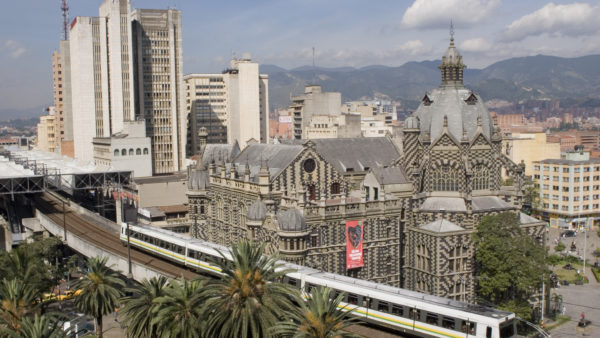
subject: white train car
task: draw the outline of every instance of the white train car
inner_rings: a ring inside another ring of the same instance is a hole
[[[283,281],[301,290],[306,297],[313,287],[325,286],[344,294],[342,308],[355,309],[353,313],[364,321],[414,335],[426,337],[466,338],[470,337],[489,338],[516,338],[516,320],[514,314],[483,306],[461,302],[349,277],[325,272],[315,269],[282,261],[282,269],[290,269],[294,271],[286,274]],[[165,230],[144,226],[130,226],[130,241],[133,246],[175,262],[199,270],[213,274],[222,272],[216,263],[224,259],[231,260],[229,248],[216,244],[191,238]],[[126,245],[127,239],[127,226],[122,224],[120,238]]]

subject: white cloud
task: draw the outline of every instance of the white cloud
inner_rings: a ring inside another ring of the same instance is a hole
[[[474,52],[476,53],[485,52],[489,51],[492,47],[492,44],[490,43],[486,40],[482,38],[474,38],[472,39],[466,40],[460,43],[459,48],[459,50],[467,52]]]
[[[402,18],[401,25],[408,28],[443,28],[448,27],[451,19],[457,26],[464,27],[468,27],[480,22],[491,14],[499,5],[502,0],[415,0],[413,4],[407,9]]]
[[[519,41],[524,39],[529,36],[535,36],[546,34],[565,36],[575,36],[597,34],[600,24],[598,17],[600,17],[600,5],[593,7],[586,3],[577,3],[562,5],[550,3],[542,8],[532,13],[526,15],[516,20],[509,24],[503,33],[502,40],[507,41]]]
[[[431,47],[427,47],[419,40],[412,40],[406,42],[398,47],[397,51],[404,53],[406,53],[412,55],[418,55],[430,52],[431,51]]]
[[[21,44],[13,40],[6,40],[3,45],[3,50],[8,53],[8,54],[11,58],[15,59],[21,56],[26,50]]]

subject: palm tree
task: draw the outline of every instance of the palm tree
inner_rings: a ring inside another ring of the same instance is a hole
[[[21,321],[21,325],[19,329],[4,329],[1,333],[8,337],[17,338],[67,338],[67,333],[62,330],[56,317],[45,315],[40,316],[36,314],[33,318],[26,317]]]
[[[75,305],[81,311],[95,318],[97,326],[97,333],[100,338],[102,337],[102,316],[110,313],[114,311],[122,294],[121,289],[125,287],[125,283],[120,277],[118,273],[106,266],[107,257],[95,257],[88,259],[87,263],[88,269],[88,273],[74,283],[75,289],[81,289],[81,293],[75,298]]]
[[[126,331],[130,336],[137,337],[155,337],[157,334],[156,325],[151,324],[154,316],[154,309],[157,308],[157,304],[154,300],[166,295],[165,291],[168,284],[168,278],[161,276],[157,278],[155,277],[149,280],[145,279],[141,283],[134,287],[126,289],[126,292],[132,295],[122,298],[121,302],[122,306],[120,311],[124,316],[124,322],[127,327]]]
[[[181,281],[171,280],[164,291],[165,295],[154,300],[155,306],[152,314],[154,317],[151,322],[151,327],[163,337],[192,337],[196,338],[201,337],[202,328],[201,328],[204,298],[200,292],[204,285],[204,281],[198,279],[191,281],[183,279]]]
[[[277,323],[301,301],[298,292],[291,286],[280,282],[284,275],[291,271],[283,268],[275,256],[264,257],[265,244],[257,245],[251,241],[242,240],[231,248],[232,262],[228,261],[222,253],[223,260],[217,263],[222,270],[222,274],[217,279],[209,281],[203,293],[207,298],[205,306],[207,336],[214,337],[263,337],[270,336],[269,328]]]
[[[50,288],[54,284],[49,276],[49,272],[47,267],[40,258],[33,255],[31,250],[28,250],[28,247],[20,247],[5,255],[3,257],[0,267],[0,272],[2,276],[10,276],[10,278],[19,280],[23,283],[29,284],[39,295]]]
[[[284,321],[273,327],[272,332],[283,337],[306,338],[334,338],[357,337],[356,335],[344,332],[344,329],[351,325],[357,324],[356,320],[351,318],[351,314],[353,310],[345,309],[341,309],[340,303],[345,295],[341,294],[336,297],[334,291],[328,287],[320,288],[313,288],[310,296],[306,302],[302,302],[298,311],[294,312],[292,316],[292,320]]]
[[[36,290],[30,285],[16,279],[9,280],[3,279],[0,283],[0,324],[10,329],[19,329],[21,325],[21,320],[26,317],[26,316],[37,312],[39,308],[39,304]]]

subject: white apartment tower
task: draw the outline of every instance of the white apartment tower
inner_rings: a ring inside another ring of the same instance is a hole
[[[150,137],[152,146],[152,174],[164,174],[176,172],[183,168],[186,152],[186,145],[187,119],[182,116],[184,101],[182,87],[183,86],[182,37],[181,12],[176,10],[135,9],[131,17],[132,23],[134,50],[134,62],[136,73],[135,99],[136,103],[136,115],[145,119],[146,123],[146,136]]]
[[[70,34],[71,92],[73,123],[74,154],[77,159],[93,161],[93,147],[92,142],[94,137],[107,137],[123,129],[123,122],[133,120],[133,70],[131,50],[132,43],[129,0],[105,0],[99,10],[99,17],[76,17],[71,24]]]
[[[190,74],[185,76],[186,102],[186,109],[190,117],[190,128],[188,137],[190,145],[188,151],[189,155],[197,153],[198,147],[197,135],[200,127],[204,127],[208,130],[208,143],[227,143],[232,144],[237,141],[243,149],[251,139],[265,144],[268,140],[269,121],[268,116],[268,75],[259,74],[259,65],[248,58],[232,59],[229,67],[221,74]]]

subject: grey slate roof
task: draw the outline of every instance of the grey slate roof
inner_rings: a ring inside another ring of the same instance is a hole
[[[209,188],[209,174],[206,169],[202,170],[196,169],[190,170],[188,181],[188,189],[195,190],[205,190]]]
[[[421,206],[420,211],[438,211],[442,210],[449,211],[462,211],[466,212],[466,206],[463,198],[455,197],[428,197]]]
[[[419,227],[419,229],[425,230],[438,233],[449,232],[462,231],[466,230],[465,229],[454,223],[444,219],[440,219],[435,221]]]
[[[400,153],[392,141],[392,140],[386,137],[377,137],[375,138],[350,138],[328,139],[310,139],[316,145],[316,151],[335,167],[339,172],[356,171],[364,171],[375,167],[388,165],[400,157]]]
[[[393,184],[404,184],[411,183],[407,178],[405,173],[403,169],[399,167],[375,167],[371,169],[375,177],[376,177],[380,184],[384,185]]]
[[[413,115],[419,116],[421,135],[430,132],[430,140],[435,140],[442,134],[443,130],[444,116],[447,116],[449,133],[458,141],[462,140],[463,127],[466,131],[468,139],[472,140],[476,133],[478,116],[481,120],[483,133],[489,140],[493,130],[493,121],[481,98],[476,94],[474,94],[478,101],[473,104],[468,104],[464,101],[473,93],[470,90],[463,87],[442,87],[433,90],[428,96],[433,102],[429,105],[421,104]]]
[[[277,218],[279,225],[280,230],[285,231],[292,231],[297,232],[302,231],[306,231],[307,227],[305,219],[301,212],[297,209],[293,208],[288,210],[282,211],[277,214]]]
[[[237,142],[233,144],[206,144],[202,159],[205,166],[207,166],[211,163],[228,163],[240,153],[240,150]]]
[[[539,223],[542,222],[544,222],[533,217],[528,215],[521,212],[520,214],[519,212],[519,220],[521,224]]]
[[[499,210],[510,209],[513,207],[507,203],[499,198],[495,196],[481,196],[477,197],[472,197],[472,211],[495,210]]]
[[[250,205],[248,209],[247,214],[247,219],[253,221],[263,221],[266,217],[267,209],[265,203],[261,201],[257,201]]]
[[[235,163],[237,172],[242,173],[245,167],[246,163],[248,163],[250,170],[250,175],[252,179],[256,180],[261,166],[261,160],[264,161],[269,168],[270,177],[272,178],[276,176],[289,165],[298,154],[303,150],[303,146],[299,145],[281,144],[250,144],[232,161]]]

